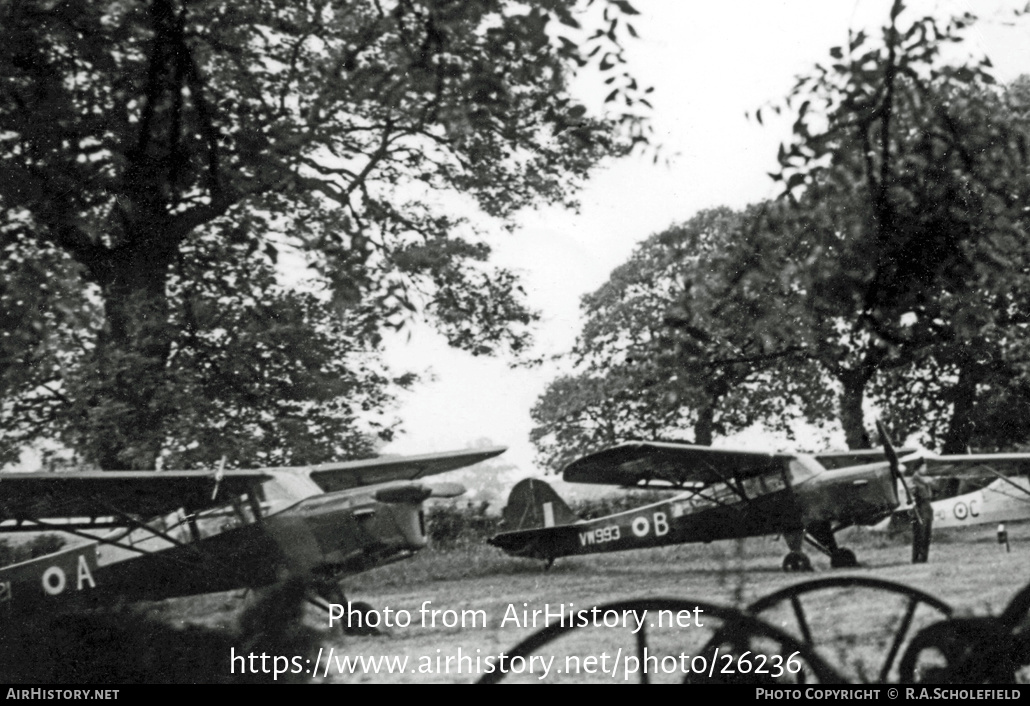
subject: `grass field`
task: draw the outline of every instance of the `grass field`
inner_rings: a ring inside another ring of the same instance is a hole
[[[348,578],[343,584],[351,601],[368,601],[395,624],[376,637],[345,635],[295,590],[284,586],[277,595],[248,593],[220,594],[172,600],[86,616],[34,616],[26,624],[7,623],[0,632],[0,681],[44,683],[213,682],[434,683],[475,682],[503,652],[510,661],[512,647],[544,626],[542,614],[532,623],[532,611],[578,611],[619,601],[650,600],[647,613],[586,614],[587,619],[609,617],[610,623],[572,629],[526,657],[533,660],[508,663],[522,674],[509,674],[506,681],[639,682],[638,635],[645,633],[650,681],[684,681],[683,669],[709,669],[715,678],[748,682],[818,680],[804,653],[792,656],[803,633],[790,600],[763,609],[759,616],[778,633],[764,634],[761,625],[751,626],[750,637],[737,631],[727,636],[721,610],[746,607],[765,595],[803,582],[849,577],[902,584],[944,601],[956,617],[997,615],[1030,580],[1030,524],[1010,525],[1011,553],[997,543],[993,526],[936,532],[928,564],[912,565],[907,535],[892,537],[860,530],[839,533],[838,540],[856,551],[861,566],[847,570],[830,570],[827,559],[811,551],[815,572],[789,575],[780,569],[785,543],[772,537],[560,559],[546,572],[541,562],[511,558],[480,541],[442,550],[427,549],[413,558]],[[797,596],[816,654],[849,682],[877,681],[907,609],[915,606],[910,628],[889,666],[887,681],[898,681],[898,664],[908,641],[918,630],[944,617],[938,607],[896,590],[856,586],[827,588]],[[674,604],[656,604],[654,599],[674,599]],[[239,655],[257,655],[249,664]]]
[[[303,619],[317,637],[311,651],[322,650],[317,675],[303,678],[326,683],[373,682],[474,682],[486,668],[486,657],[506,652],[536,630],[522,620],[524,610],[577,610],[628,599],[677,598],[687,610],[704,605],[742,607],[777,590],[806,581],[844,576],[857,576],[904,584],[947,602],[957,616],[997,615],[1030,579],[1030,525],[1010,525],[1011,553],[997,543],[993,526],[936,533],[928,564],[912,565],[907,536],[890,537],[861,530],[840,534],[841,544],[855,549],[861,566],[847,570],[830,570],[827,558],[813,554],[814,573],[789,575],[779,568],[786,548],[781,539],[763,538],[560,559],[546,572],[540,562],[510,558],[490,546],[475,544],[444,551],[427,550],[412,559],[352,577],[344,583],[351,600],[369,602],[395,623],[410,617],[410,625],[387,628],[381,636],[346,636],[329,627],[325,616],[311,607]],[[910,599],[907,594],[864,587],[820,590],[800,597],[805,618],[819,655],[850,681],[876,681]],[[533,671],[511,681],[539,681],[547,658],[554,657],[545,681],[637,683],[639,675],[622,656],[637,655],[637,643],[632,628],[601,626],[574,630],[538,651]],[[699,656],[721,622],[710,610],[690,614],[678,629],[653,628],[654,610],[647,617],[649,654],[667,657],[651,680],[683,680],[683,673],[663,674],[682,655]],[[198,600],[209,602],[208,624],[227,621],[246,604],[231,595],[160,604],[160,615],[175,626],[198,621]],[[790,602],[784,602],[760,614],[766,621],[797,637],[802,636]],[[408,659],[401,672],[366,665],[348,666],[341,660],[358,656]],[[932,605],[918,601],[908,637],[944,616]],[[753,649],[787,657],[791,651],[771,638],[754,643]],[[724,650],[718,668],[758,669],[757,663],[729,663]],[[903,643],[887,676],[896,682]],[[606,653],[607,676],[598,673]],[[325,665],[330,649],[334,657],[327,672]]]

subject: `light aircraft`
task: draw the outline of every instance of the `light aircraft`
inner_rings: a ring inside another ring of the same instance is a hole
[[[988,471],[997,474],[1030,471],[1030,454],[938,456],[910,449],[895,449],[881,426],[882,450],[833,452],[817,454],[755,452],[660,442],[628,442],[578,459],[563,469],[564,481],[611,485],[629,489],[665,489],[681,491],[674,497],[625,512],[587,521],[579,519],[544,480],[526,479],[514,486],[503,514],[507,529],[488,541],[511,555],[541,559],[549,566],[557,557],[685,543],[779,534],[785,538],[789,551],[782,562],[785,571],[811,571],[811,559],[801,550],[805,540],[829,557],[832,568],[856,566],[855,552],[837,545],[835,532],[853,525],[875,525],[900,507],[898,484],[908,494],[905,464],[928,477],[944,477]]]
[[[999,477],[980,489],[932,501],[934,528],[949,528],[1030,520],[1030,480],[1026,477]],[[887,530],[906,525],[910,522],[911,507],[902,506],[889,518],[874,526],[873,530]]]
[[[0,533],[56,531],[72,533],[89,541],[39,558],[0,569],[0,617],[14,610],[47,610],[54,606],[85,607],[119,599],[148,600],[269,586],[291,577],[305,581],[309,601],[328,611],[333,603],[347,605],[339,582],[343,577],[411,556],[427,544],[423,501],[431,497],[456,497],[466,490],[456,483],[421,484],[418,479],[475,464],[505,452],[504,446],[429,455],[394,457],[297,467],[204,471],[88,471],[0,474]],[[369,606],[355,603],[364,623]]]

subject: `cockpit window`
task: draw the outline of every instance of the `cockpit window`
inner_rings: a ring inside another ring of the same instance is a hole
[[[262,483],[263,500],[268,502],[277,503],[287,501],[295,502],[311,496],[321,494],[320,490],[315,483],[305,476],[291,473],[276,473],[273,478]]]
[[[804,456],[800,456],[789,461],[788,467],[791,479],[791,484],[794,485],[805,481],[819,474],[822,469],[815,460]]]

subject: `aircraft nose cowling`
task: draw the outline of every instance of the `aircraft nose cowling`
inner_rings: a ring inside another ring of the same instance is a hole
[[[459,483],[449,482],[434,483],[430,487],[432,492],[431,497],[438,498],[448,498],[459,497],[467,492],[465,486]]]
[[[417,504],[422,502],[433,494],[432,489],[421,485],[413,484],[401,486],[384,488],[375,492],[374,497],[379,502],[391,504]]]
[[[430,497],[439,498],[451,498],[463,495],[466,491],[466,487],[458,483],[441,482],[427,486],[420,484],[411,484],[380,489],[374,495],[375,499],[380,502],[394,504],[418,504]]]

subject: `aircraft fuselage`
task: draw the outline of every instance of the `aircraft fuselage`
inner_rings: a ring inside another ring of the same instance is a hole
[[[573,523],[501,533],[490,540],[492,544],[512,554],[549,560],[557,557],[776,534],[801,533],[811,524],[830,522],[840,525],[870,524],[889,514],[898,502],[889,468],[882,463],[828,471],[811,458],[799,457],[783,464],[780,469],[739,482],[731,481],[605,517]],[[545,504],[543,517],[553,516]]]
[[[323,493],[316,487],[298,500],[285,493],[269,493],[256,515],[253,503],[238,502],[188,518],[181,512],[150,522],[147,529],[139,528],[103,537],[106,543],[87,543],[27,562],[4,568],[0,580],[0,603],[28,607],[53,599],[90,602],[107,601],[122,596],[134,600],[153,600],[271,585],[288,575],[327,582],[411,555],[426,545],[425,522],[421,502],[379,502],[372,493],[356,490]],[[293,493],[301,489],[293,482]]]

